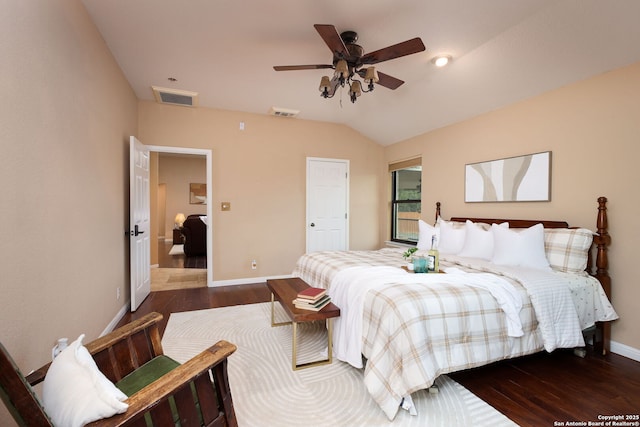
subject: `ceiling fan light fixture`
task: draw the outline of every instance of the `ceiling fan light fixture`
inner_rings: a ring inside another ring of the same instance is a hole
[[[345,60],[341,59],[336,63],[335,72],[335,76],[342,79],[346,80],[349,76],[348,64]]]
[[[435,66],[440,68],[445,66],[448,65],[452,58],[450,55],[438,55],[432,59],[432,61]]]
[[[379,77],[377,71],[374,67],[368,67],[365,74],[364,81],[367,84],[376,83],[379,81]]]
[[[323,98],[333,98],[339,86],[342,95],[342,88],[347,87],[352,103],[363,93],[372,92],[376,83],[393,91],[402,85],[404,81],[383,73],[379,74],[373,66],[366,66],[418,53],[427,50],[419,36],[366,54],[363,48],[355,43],[358,39],[358,34],[354,31],[345,31],[338,33],[334,25],[317,24],[313,26],[334,55],[331,63],[302,65],[274,66],[274,71],[334,69],[333,77],[323,76],[318,88]]]
[[[330,82],[330,78],[327,76],[323,76],[321,79],[320,85],[319,88],[320,92],[328,92],[328,91],[330,88],[331,83]]]
[[[356,80],[354,80],[351,85],[349,93],[350,97],[352,103],[355,103],[357,97],[361,96],[362,93],[362,89],[360,81]]]

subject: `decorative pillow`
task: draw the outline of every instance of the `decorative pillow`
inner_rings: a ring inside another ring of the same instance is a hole
[[[593,238],[593,232],[587,229],[581,228],[575,229],[559,228],[557,229],[545,229],[544,234],[546,255],[552,268],[557,271],[577,273],[585,270],[587,265],[589,252]]]
[[[62,351],[53,361],[44,380],[42,394],[43,405],[46,412],[57,427],[70,427],[83,426],[90,422],[125,412],[129,405],[123,402],[128,397],[119,390],[99,371],[95,362],[86,348],[82,344],[84,333],[79,338]]]
[[[494,238],[490,228],[487,224],[477,223],[467,220],[465,226],[465,238],[463,248],[458,254],[459,256],[484,259],[485,260],[491,260],[493,255],[494,245]],[[498,225],[498,227],[508,228],[510,225],[506,222]]]
[[[500,227],[494,224],[490,227],[494,238],[494,249],[491,261],[495,264],[500,265],[524,267],[551,271],[551,268],[545,254],[544,232],[544,228],[542,224],[538,224],[526,229],[511,229]]]
[[[434,227],[424,221],[420,219],[418,224],[419,226],[419,237],[417,245],[417,248],[421,250],[427,250],[431,249],[432,238],[435,234],[436,238],[436,245],[439,240],[440,230],[439,226]]]
[[[465,223],[452,221],[447,221],[439,218],[437,223],[440,229],[440,237],[437,245],[438,249],[441,254],[450,254],[454,255],[459,253],[462,249],[465,241]]]

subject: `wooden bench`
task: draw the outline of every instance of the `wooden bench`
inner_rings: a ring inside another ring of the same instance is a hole
[[[340,317],[340,309],[332,303],[330,303],[319,311],[306,310],[296,308],[293,302],[299,292],[310,286],[300,278],[290,278],[286,279],[273,279],[267,280],[267,285],[271,292],[271,327],[292,324],[292,369],[295,370],[332,363],[332,318]],[[328,349],[328,355],[327,359],[299,364],[297,364],[297,327],[298,323],[310,322],[323,320],[327,322],[328,338],[327,337]],[[279,301],[290,320],[289,322],[275,322],[275,300]]]

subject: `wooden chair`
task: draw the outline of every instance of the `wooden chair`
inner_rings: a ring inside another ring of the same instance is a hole
[[[125,413],[87,424],[92,427],[125,426],[233,426],[237,425],[227,374],[227,358],[236,350],[236,346],[228,342],[221,340],[184,364],[180,365],[131,395],[127,400],[129,407]],[[158,324],[163,315],[151,313],[86,345],[101,372],[115,384],[144,365],[163,356]],[[0,396],[19,426],[35,427],[52,425],[32,387],[43,381],[50,364],[45,365],[25,378],[7,351],[0,342]]]

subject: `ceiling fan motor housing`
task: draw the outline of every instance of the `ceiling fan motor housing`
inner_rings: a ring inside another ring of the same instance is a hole
[[[339,59],[344,59],[348,62],[349,68],[356,69],[363,64],[358,63],[360,59],[364,54],[364,49],[359,45],[355,43],[358,39],[358,34],[354,31],[345,31],[340,34],[340,36],[346,47],[349,54],[349,57],[342,58],[340,54],[336,53],[333,60],[334,66]]]

